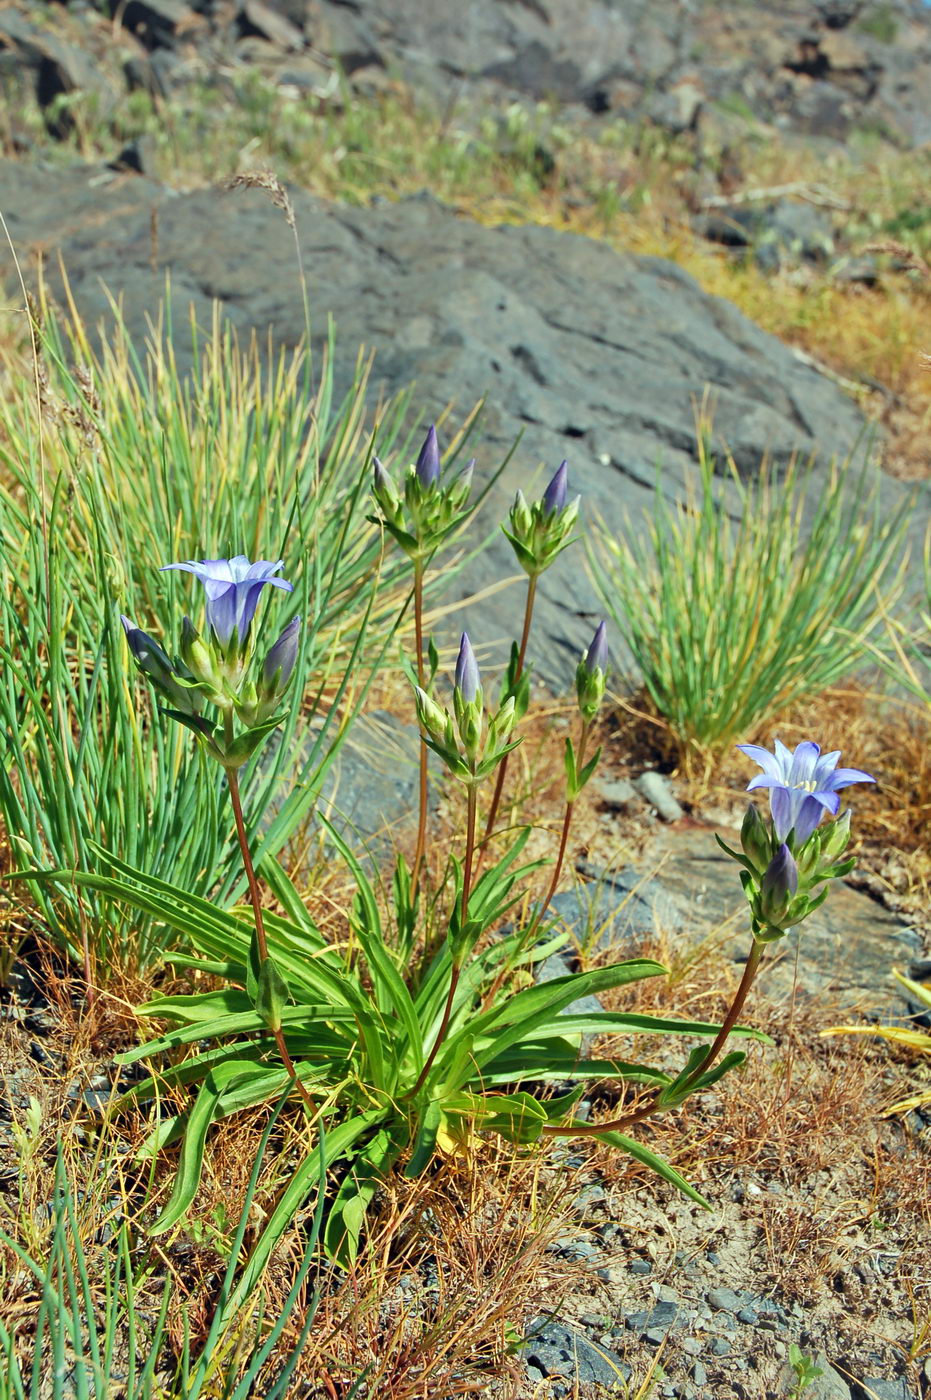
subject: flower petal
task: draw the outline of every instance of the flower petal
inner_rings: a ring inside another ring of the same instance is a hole
[[[770,797],[771,812],[777,837],[781,842],[786,840],[793,823],[793,806],[789,790],[783,786],[773,788]]]
[[[795,748],[789,778],[789,786],[799,786],[812,780],[821,751],[820,746],[812,741],[803,741]]]
[[[820,822],[823,815],[823,807],[814,795],[806,795],[801,805],[795,821],[796,846],[803,846]]]
[[[864,771],[850,768],[840,768],[833,773],[830,780],[832,788],[836,790],[854,783],[868,782],[875,783],[877,779]]]
[[[778,758],[768,750],[760,746],[754,745],[737,745],[738,749],[747,755],[750,759],[758,764],[768,775],[779,781],[784,781],[786,775]]]

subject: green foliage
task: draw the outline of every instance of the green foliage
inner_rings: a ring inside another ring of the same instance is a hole
[[[789,1363],[796,1376],[796,1383],[791,1393],[792,1400],[798,1400],[804,1393],[806,1389],[825,1373],[823,1369],[817,1366],[812,1358],[808,1356],[794,1343],[790,1343],[788,1355]]]
[[[3,1268],[8,1285],[11,1273],[29,1278],[39,1304],[14,1327],[0,1322],[0,1397],[4,1400],[87,1400],[120,1394],[126,1400],[237,1400],[259,1393],[269,1400],[283,1400],[313,1323],[319,1295],[305,1296],[323,1219],[323,1180],[318,1180],[314,1215],[302,1261],[278,1316],[270,1319],[257,1285],[245,1291],[236,1287],[246,1228],[269,1141],[283,1104],[279,1103],[266,1126],[247,1189],[241,1221],[233,1236],[228,1265],[218,1291],[208,1333],[201,1346],[193,1346],[187,1327],[179,1354],[167,1328],[174,1281],[150,1246],[138,1246],[136,1230],[124,1218],[109,1238],[90,1249],[85,1239],[88,1228],[81,1196],[67,1175],[60,1150],[50,1204],[51,1218],[45,1247],[27,1250],[13,1234],[0,1229],[0,1243],[15,1262]],[[284,1356],[280,1344],[285,1328],[301,1317],[298,1339]]]
[[[514,990],[512,984],[497,988],[501,967],[530,969],[566,941],[565,935],[526,949],[521,927],[496,940],[482,940],[518,903],[521,884],[541,863],[518,864],[529,832],[522,832],[505,855],[481,875],[470,894],[466,924],[461,928],[462,871],[454,861],[446,891],[448,936],[415,987],[407,971],[406,935],[393,944],[373,887],[345,839],[331,827],[329,838],[352,872],[356,888],[349,919],[351,937],[345,950],[326,942],[279,865],[266,857],[263,871],[286,914],[265,914],[270,956],[288,993],[280,1013],[281,1029],[299,1080],[315,1101],[326,1130],[299,1166],[263,1229],[239,1284],[244,1297],[260,1276],[270,1253],[323,1170],[340,1167],[341,1183],[328,1213],[325,1237],[329,1254],[343,1262],[355,1257],[368,1205],[388,1169],[402,1160],[408,1177],[423,1173],[438,1151],[450,1151],[479,1131],[494,1131],[521,1145],[537,1141],[548,1125],[564,1125],[587,1080],[622,1079],[664,1088],[672,1077],[647,1065],[585,1058],[580,1037],[615,1033],[715,1036],[717,1026],[634,1013],[572,1011],[579,998],[664,973],[654,961],[636,959]],[[146,1148],[153,1153],[180,1136],[183,1140],[173,1195],[153,1230],[167,1232],[184,1217],[198,1189],[210,1124],[222,1117],[279,1098],[289,1082],[264,1018],[247,991],[252,929],[245,913],[222,909],[102,851],[94,853],[111,873],[59,871],[41,879],[121,902],[181,934],[200,957],[191,964],[225,979],[223,990],[155,999],[141,1010],[175,1025],[121,1059],[126,1063],[169,1056],[169,1062],[125,1095],[121,1108],[189,1085],[198,1091],[188,1112],[161,1120]],[[702,1197],[653,1151],[620,1134],[604,1138],[647,1164],[698,1202]],[[394,884],[399,929],[410,927],[410,886],[406,871]],[[519,1087],[566,1081],[577,1084],[567,1099],[537,1098]],[[447,1031],[433,1056],[449,1000]],[[462,963],[464,949],[479,949]]]
[[[857,31],[887,44],[895,43],[898,32],[898,24],[893,7],[884,1],[869,7],[865,12],[858,16],[854,26]]]
[[[334,402],[329,354],[315,367],[299,353],[263,368],[256,348],[241,352],[230,331],[192,332],[197,361],[190,378],[180,373],[165,339],[157,337],[139,362],[121,328],[96,360],[79,330],[68,340],[51,320],[40,348],[41,426],[30,381],[0,401],[0,545],[6,565],[0,596],[0,725],[6,757],[0,769],[0,812],[18,865],[88,866],[91,840],[117,849],[131,862],[170,876],[193,892],[232,895],[241,880],[220,771],[202,760],[189,734],[154,720],[142,699],[118,616],[123,611],[144,628],[165,616],[181,617],[183,583],[157,566],[196,553],[214,557],[220,541],[272,560],[285,553],[297,585],[288,607],[304,617],[299,667],[314,676],[313,692],[283,726],[280,739],[244,770],[259,852],[277,852],[306,817],[369,672],[395,624],[407,588],[399,561],[381,567],[381,539],[364,517],[368,503],[367,445],[363,437],[364,366],[341,404]],[[39,890],[40,912],[62,945],[104,979],[115,962],[144,967],[158,957],[166,933],[146,920],[130,920],[105,897],[48,896]],[[404,401],[386,410],[378,433],[382,452],[398,441]]]
[[[757,481],[743,481],[733,467],[718,478],[704,431],[699,431],[699,477],[688,482],[686,499],[672,507],[658,482],[652,516],[644,529],[631,525],[617,537],[600,530],[591,558],[595,586],[627,645],[656,709],[668,722],[687,762],[710,764],[714,757],[792,702],[840,681],[860,664],[900,585],[903,537],[910,505],[884,518],[877,489],[847,468],[833,470],[823,485],[791,468],[781,478],[764,466]]]

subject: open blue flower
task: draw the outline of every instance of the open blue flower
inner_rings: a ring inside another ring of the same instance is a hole
[[[226,647],[235,630],[240,648],[245,645],[262,589],[266,583],[289,592],[293,590],[291,582],[272,576],[283,567],[284,561],[259,560],[251,564],[246,556],[236,556],[231,559],[188,561],[162,566],[166,570],[176,569],[194,574],[204,586],[207,597],[207,620],[220,644]]]
[[[737,746],[764,770],[748,784],[748,791],[764,788],[770,789],[770,805],[776,836],[783,843],[794,828],[796,849],[807,841],[827,811],[833,816],[837,814],[840,803],[839,790],[854,783],[875,782],[875,778],[861,770],[836,767],[841,751],[835,751],[822,755],[819,745],[811,741],[800,742],[793,753],[776,738],[774,753],[754,744]]]

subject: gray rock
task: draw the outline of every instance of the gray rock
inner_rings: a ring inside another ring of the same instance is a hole
[[[811,1380],[805,1387],[803,1394],[806,1400],[851,1400],[851,1392],[843,1376],[831,1366],[825,1354],[821,1351],[812,1358],[814,1364],[823,1373]],[[782,1368],[779,1375],[779,1395],[789,1397],[797,1393],[798,1379],[796,1373],[787,1362]]]
[[[725,1287],[716,1287],[708,1292],[705,1296],[708,1303],[715,1310],[736,1314],[745,1303],[745,1296]]]
[[[692,1371],[692,1378],[698,1386],[703,1386],[706,1384],[708,1377],[707,1369],[701,1361],[696,1361]]]
[[[532,1379],[556,1377],[568,1379],[575,1384],[584,1386],[596,1384],[609,1389],[621,1388],[631,1375],[631,1367],[609,1349],[595,1345],[581,1332],[571,1325],[554,1320],[541,1318],[534,1322],[527,1337],[521,1345],[520,1352]]]
[[[0,9],[0,59],[7,51],[17,64],[25,65],[32,73],[34,94],[41,106],[48,107],[58,96],[83,91],[95,93],[105,112],[115,96],[99,69],[84,51],[47,30],[31,24],[12,8]],[[58,135],[65,135],[70,128],[70,118],[62,112],[55,120]]]
[[[903,1012],[904,992],[889,974],[889,967],[906,965],[922,950],[918,934],[876,903],[869,895],[838,881],[825,905],[796,929],[792,929],[763,971],[769,990],[790,993],[794,982],[801,994],[814,995],[829,992],[838,1007],[861,1008],[881,1017]],[[702,933],[745,908],[736,863],[717,847],[711,830],[679,830],[661,834],[644,856],[642,868],[646,874],[666,854],[661,880],[666,895],[678,904],[680,925]],[[736,958],[746,957],[746,947],[739,939],[733,944]],[[744,1302],[760,1309],[763,1300],[746,1298]],[[734,845],[736,833],[723,832],[723,839]],[[800,944],[801,952],[796,968],[795,947]]]
[[[571,488],[582,492],[587,519],[600,514],[615,532],[651,504],[654,488],[679,498],[696,453],[693,405],[709,388],[715,399],[716,445],[727,445],[741,471],[754,474],[766,453],[777,467],[825,448],[842,455],[858,439],[864,422],[857,408],[829,381],[671,263],[617,253],[602,242],[534,227],[488,229],[459,218],[427,197],[366,209],[340,207],[296,193],[294,201],[313,302],[314,324],[322,330],[331,311],[337,326],[336,397],[348,388],[362,341],[379,349],[372,394],[418,383],[417,404],[431,418],[451,400],[461,416],[484,394],[488,401],[475,450],[485,479],[523,429],[521,448],[489,496],[483,521],[490,529],[503,517],[518,484],[528,491],[538,462],[549,473],[563,456],[569,457]],[[208,324],[214,297],[241,333],[272,327],[280,344],[295,344],[304,330],[295,285],[291,230],[260,191],[171,193],[143,178],[111,190],[92,168],[48,172],[0,161],[0,201],[21,252],[42,241],[53,292],[56,245],[62,249],[77,306],[90,325],[111,315],[103,283],[123,302],[128,327],[141,343],[171,268],[173,323],[186,327],[188,305]],[[569,551],[543,579],[532,652],[540,675],[560,688],[568,683],[601,609],[577,555]],[[523,597],[505,592],[482,603],[479,640],[507,642],[514,632]],[[478,589],[515,571],[510,548],[499,536],[469,571],[467,585]],[[892,479],[883,484],[884,509],[892,511],[907,488]],[[158,265],[153,271],[152,208],[158,213]],[[176,345],[182,368],[191,349],[186,335]],[[914,513],[916,541],[924,515],[920,502]]]
[[[643,799],[632,783],[625,778],[598,781],[597,776],[594,785],[594,792],[601,803],[606,807],[623,811],[643,805]]]
[[[663,1333],[676,1323],[681,1311],[674,1301],[659,1301],[650,1309],[628,1314],[625,1319],[627,1329],[645,1335],[657,1331]]]
[[[180,34],[197,21],[192,8],[182,0],[128,0],[127,4],[119,6],[122,24],[148,47],[156,47],[162,44],[169,44]]]
[[[673,793],[668,779],[659,772],[647,770],[637,778],[636,785],[646,802],[656,809],[657,814],[666,822],[675,822],[681,819],[684,813]]]
[[[239,11],[239,22],[242,33],[257,35],[286,50],[301,50],[304,46],[304,36],[300,29],[285,16],[278,13],[262,0],[244,0]]]
[[[852,1400],[917,1400],[916,1394],[905,1377],[888,1378],[874,1377],[863,1377],[853,1384]]]
[[[712,1340],[710,1347],[711,1353],[715,1356],[719,1357],[728,1355],[732,1349],[732,1344],[727,1338],[717,1337]]]

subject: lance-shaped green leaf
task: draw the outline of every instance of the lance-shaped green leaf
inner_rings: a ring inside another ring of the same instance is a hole
[[[217,1114],[219,1102],[224,1092],[234,1084],[259,1076],[265,1077],[267,1070],[247,1061],[235,1060],[215,1067],[208,1074],[188,1117],[174,1188],[168,1205],[150,1229],[150,1234],[161,1234],[172,1228],[184,1216],[194,1199],[201,1178],[205,1145],[207,1133]]]

